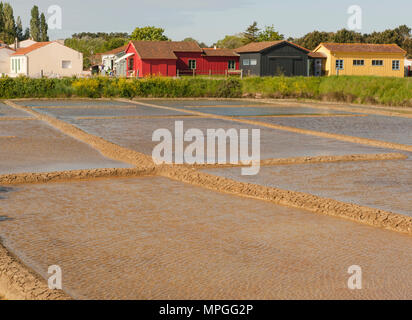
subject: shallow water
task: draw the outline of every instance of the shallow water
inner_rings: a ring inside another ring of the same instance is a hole
[[[27,100],[17,101],[16,103],[23,106],[35,107],[44,106],[85,106],[90,105],[97,106],[101,105],[102,106],[121,106],[130,105],[130,103],[122,102],[114,100],[80,100],[82,99],[75,100],[69,99],[65,100],[61,100]]]
[[[341,134],[365,138],[374,139],[390,142],[403,144],[412,145],[412,119],[406,118],[370,115],[366,117],[334,117],[318,118],[314,117],[302,118],[252,118],[253,120],[287,126],[330,133]]]
[[[305,135],[234,122],[216,119],[190,119],[108,119],[76,120],[72,119],[68,121],[86,132],[93,134],[120,145],[151,156],[154,148],[160,142],[152,142],[152,134],[158,129],[167,129],[175,136],[175,121],[181,120],[184,124],[184,130],[195,128],[200,129],[205,136],[208,129],[223,129],[227,130],[233,128],[239,131],[241,129],[249,129],[249,134],[254,129],[261,129],[261,159],[329,155],[339,155],[369,153],[379,153],[391,151],[390,150],[371,147],[337,140]],[[251,136],[249,139],[249,150],[251,150]],[[191,142],[186,142],[186,146]]]
[[[192,100],[188,99],[182,100],[177,100],[155,99],[152,100],[148,99],[142,99],[140,100],[135,100],[141,103],[145,103],[157,105],[173,107],[178,108],[183,108],[189,106],[214,106],[218,105],[220,106],[224,105],[233,106],[242,106],[246,105],[251,106],[267,106],[267,104],[260,102],[255,101],[253,102],[249,101],[233,100],[204,100],[200,99],[196,100],[196,99]]]
[[[137,105],[130,107],[124,107],[120,106],[118,107],[97,109],[95,108],[86,108],[82,109],[76,108],[71,109],[69,108],[64,108],[60,109],[56,108],[51,109],[43,108],[36,108],[34,109],[40,112],[64,119],[66,118],[85,117],[90,117],[113,116],[164,116],[185,115],[184,113],[176,111],[161,109],[154,108],[143,106],[138,106]]]
[[[412,238],[407,236],[331,217],[316,215],[305,211],[277,206],[267,202],[226,195],[161,178],[148,178],[99,180],[78,182],[28,185],[22,185],[7,194],[6,199],[0,200],[0,216],[7,216],[8,220],[0,221],[0,233],[5,245],[42,276],[46,278],[48,266],[57,264],[62,268],[63,288],[75,298],[104,299],[349,299],[412,299],[412,293]],[[351,291],[346,286],[349,277],[347,270],[354,264],[363,268],[363,290]]]
[[[0,103],[0,121],[2,117],[18,117],[29,118],[33,118],[33,116],[26,112],[16,109],[4,104]]]
[[[298,107],[260,107],[224,108],[206,108],[208,107],[200,108],[191,108],[189,107],[184,110],[191,110],[211,114],[226,116],[244,116],[283,115],[324,115],[351,114],[344,112],[310,108]]]
[[[0,174],[31,172],[45,172],[69,170],[103,168],[126,168],[131,166],[126,164],[106,158],[97,151],[86,144],[69,137],[41,121],[35,120],[31,121],[1,121],[0,126],[0,136],[7,136],[10,138],[0,138]]]
[[[307,164],[295,165],[286,165],[270,167],[262,167],[258,176],[241,176],[238,170],[232,168],[228,169],[217,169],[205,170],[210,173],[245,182],[312,194],[341,201],[412,216],[412,158],[405,160],[354,162]]]

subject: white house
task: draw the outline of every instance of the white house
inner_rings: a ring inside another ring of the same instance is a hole
[[[117,76],[126,76],[126,61],[123,59],[119,59],[126,54],[125,51],[127,47],[127,45],[126,45],[101,54],[102,58],[102,63],[104,67],[104,72],[112,72]]]
[[[4,76],[9,74],[10,72],[10,56],[15,53],[15,51],[7,46],[2,46],[4,45],[0,46],[0,76]]]
[[[37,78],[44,76],[47,77],[60,77],[81,76],[83,73],[83,54],[57,42],[37,42],[29,46],[22,48],[18,48],[10,57],[10,76],[15,77],[21,75]]]
[[[17,42],[16,40],[16,47],[17,47],[16,49],[29,47],[30,46],[38,42],[35,41],[30,39],[29,39],[21,41]]]
[[[410,59],[405,59],[405,64],[404,62],[405,68],[405,75],[408,76],[412,76],[412,60]]]

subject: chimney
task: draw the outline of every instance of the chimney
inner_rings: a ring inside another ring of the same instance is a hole
[[[14,50],[17,50],[19,45],[17,36],[15,39],[14,48]]]
[[[217,50],[217,46],[215,44],[214,49],[215,50]]]

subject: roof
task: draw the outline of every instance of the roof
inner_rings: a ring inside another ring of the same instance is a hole
[[[48,45],[52,43],[53,42],[38,42],[30,46],[23,48],[17,49],[13,56],[20,55],[25,55],[31,52]]]
[[[301,49],[307,52],[311,51],[298,45],[294,43],[284,40],[278,40],[280,41],[259,42],[253,42],[239,48],[235,50],[237,53],[250,53],[261,52],[267,49],[280,44],[285,43],[286,43]]]
[[[177,42],[167,41],[132,41],[133,45],[141,59],[170,59],[177,60],[176,52],[194,52],[203,53],[203,51],[196,42],[186,41]]]
[[[100,55],[115,55],[126,50],[128,46],[129,45],[124,45],[124,46],[117,48],[114,49],[103,53],[100,53]]]
[[[237,57],[240,55],[235,52],[235,51],[231,49],[227,49],[217,48],[218,49],[210,48],[203,48],[204,54],[207,56],[226,57]]]
[[[332,52],[339,52],[348,53],[352,52],[361,53],[395,53],[406,54],[406,51],[401,48],[395,44],[378,44],[356,43],[321,43],[318,47],[323,46]]]
[[[323,53],[319,52],[311,52],[307,55],[312,58],[316,58],[320,59],[323,58],[327,58],[327,55]]]

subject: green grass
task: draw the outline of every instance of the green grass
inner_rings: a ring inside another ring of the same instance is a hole
[[[84,97],[95,98],[104,97],[108,98],[115,97],[132,98],[136,97],[175,98],[199,98],[203,97],[222,98],[254,97],[258,95],[264,98],[285,98],[308,99],[366,104],[376,104],[390,106],[403,106],[412,107],[412,78],[400,78],[333,76],[335,77],[265,77],[261,78],[251,77],[241,80],[237,78],[219,78],[209,79],[205,77],[194,78],[190,77],[185,77],[177,79],[160,77],[141,79],[114,79],[103,77],[84,79],[69,78],[61,79],[30,79],[25,77],[0,79],[0,98],[4,99],[17,98],[47,98]]]
[[[401,78],[369,77],[343,76],[335,77],[300,77],[288,78],[284,77],[262,78],[247,78],[243,80],[242,92],[252,95],[259,94],[263,97],[270,98],[305,98],[318,100],[333,101],[367,104],[377,104],[391,106],[412,106],[412,78]]]

